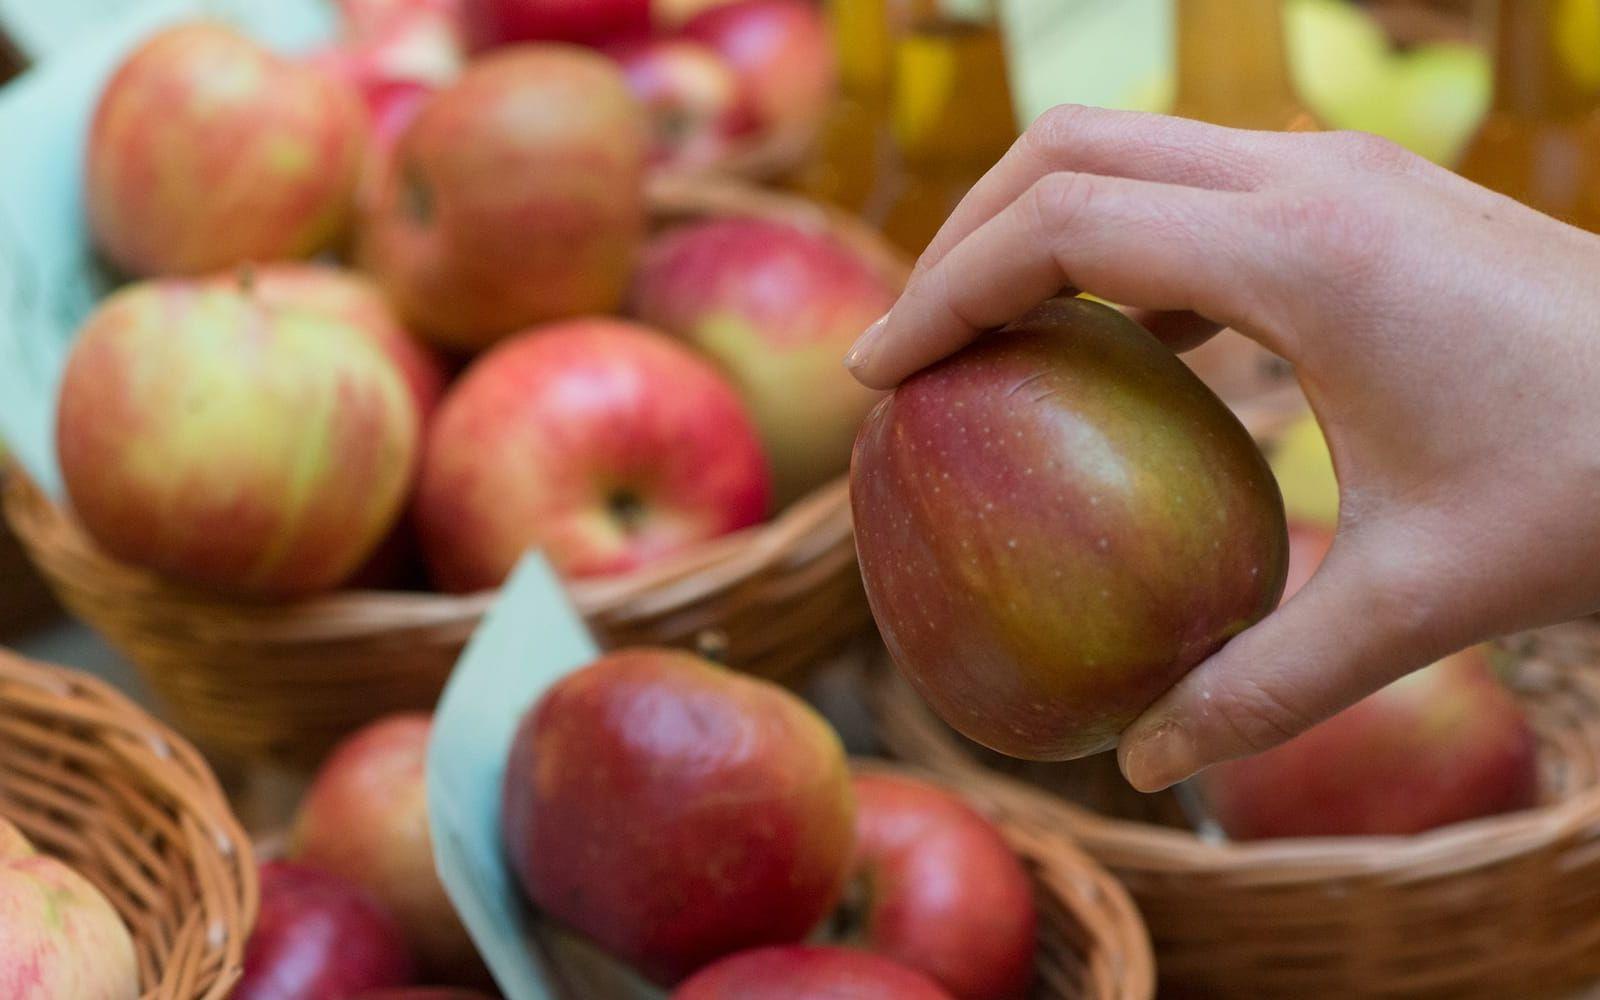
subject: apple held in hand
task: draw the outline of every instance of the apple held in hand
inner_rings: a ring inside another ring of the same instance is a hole
[[[112,77],[99,101],[88,138],[84,196],[94,241],[115,266],[132,275],[199,274],[246,262],[311,256],[339,239],[350,217],[365,145],[366,123],[358,98],[347,84],[310,65],[281,58],[220,24],[198,23],[167,29],[143,43]]]
[[[736,393],[706,361],[661,334],[625,321],[594,317],[531,330],[481,357],[454,386],[439,410],[426,447],[415,510],[423,545],[436,584],[446,591],[466,592],[498,586],[528,548],[541,548],[559,571],[574,578],[628,571],[763,519],[770,503],[770,479],[754,426]]]
[[[292,827],[289,857],[348,879],[370,892],[400,923],[427,973],[452,980],[478,974],[476,951],[445,892],[434,863],[427,809],[425,770],[431,719],[423,714],[400,714],[374,722],[344,740],[326,759],[301,804]]]
[[[767,220],[732,218],[679,227],[648,245],[631,295],[633,310],[642,320],[683,338],[713,359],[736,382],[756,419],[772,464],[780,501],[788,501],[847,470],[852,442],[866,414],[880,395],[858,384],[838,361],[862,331],[893,305],[897,289],[856,253],[823,233]]]
[[[430,99],[401,137],[376,184],[360,228],[357,253],[410,326],[448,348],[477,349],[531,323],[583,314],[611,312],[620,304],[643,233],[646,124],[616,64],[597,53],[559,46],[522,46],[478,60],[456,82]]]
[[[1114,309],[1083,300],[1058,300],[908,379],[871,413],[855,446],[851,482],[857,546],[869,603],[896,664],[945,720],[976,741],[1009,755],[1037,759],[1069,759],[1112,747],[1122,729],[1190,669],[1274,608],[1286,574],[1287,546],[1283,506],[1265,461],[1235,417],[1167,348]]]
[[[132,286],[110,297],[82,328],[66,363],[57,418],[57,444],[61,470],[73,508],[90,535],[114,556],[186,582],[248,596],[287,597],[334,587],[352,573],[394,525],[413,475],[418,435],[417,408],[394,361],[354,324],[312,311],[281,306],[208,281],[169,280]]]
[[[651,0],[460,0],[470,45],[477,51],[518,42],[547,41],[598,44],[648,35],[651,28]]]
[[[608,48],[607,53],[621,65],[629,87],[644,108],[650,122],[652,139],[650,155],[652,164],[685,167],[708,166],[729,155],[740,140],[755,131],[756,121],[736,73],[716,52],[695,42],[671,38],[635,41]]]
[[[753,104],[762,128],[788,132],[812,128],[819,122],[834,94],[837,80],[834,50],[828,28],[818,5],[807,0],[743,0],[709,8],[688,21],[682,28],[683,37],[705,44],[719,53],[734,68]]]
[[[132,1000],[140,994],[139,970],[132,938],[120,917],[99,889],[61,861],[36,853],[23,835],[10,823],[0,816],[0,995],[10,1000]]]
[[[921,973],[878,956],[849,949],[798,945],[763,948],[744,952],[722,960],[702,970],[674,991],[670,1000],[817,1000],[823,998],[874,1000],[952,1000],[951,995]]]
[[[523,719],[513,743],[504,783],[504,838],[513,868],[533,904],[658,982],[670,983],[723,955],[756,945],[800,941],[832,908],[847,875],[852,845],[853,801],[843,749],[829,725],[800,699],[776,685],[720,668],[688,653],[662,649],[632,649],[609,654],[555,684]]]
[[[861,946],[930,976],[960,1000],[1017,1000],[1025,996],[1033,975],[1036,921],[1031,880],[994,825],[956,796],[936,786],[906,777],[867,773],[853,779],[857,806],[855,884],[860,890]]]

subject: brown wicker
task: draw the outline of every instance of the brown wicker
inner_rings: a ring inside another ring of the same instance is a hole
[[[221,759],[309,765],[344,734],[385,713],[431,707],[458,654],[495,594],[462,596],[390,592],[342,592],[286,605],[249,605],[184,588],[110,558],[90,541],[71,516],[20,476],[12,476],[4,495],[6,518],[64,604],[139,667],[183,731]],[[571,597],[605,644],[688,644],[703,630],[716,629],[726,638],[728,664],[769,677],[787,680],[869,626],[857,572],[845,482],[841,479],[795,502],[766,524],[727,536],[627,576],[574,582]],[[723,182],[661,177],[650,188],[658,225],[720,215],[759,216],[827,230],[859,251],[896,286],[910,269],[875,233],[841,213],[790,196]]]
[[[1456,825],[1409,838],[1346,838],[1227,843],[1177,828],[1090,810],[984,766],[981,752],[936,720],[904,683],[885,670],[874,690],[883,739],[897,753],[994,802],[998,815],[1070,838],[1124,882],[1139,904],[1154,941],[1163,986],[1181,993],[1261,997],[1526,997],[1552,995],[1600,977],[1600,670],[1600,625],[1582,621],[1506,641],[1514,662],[1508,676],[1540,735],[1544,802],[1533,810]],[[1179,812],[1169,804],[1137,810],[1147,816],[1166,817]]]
[[[15,536],[4,524],[0,522],[0,641],[5,641],[46,624],[61,613],[44,581],[39,576]],[[5,473],[0,469],[0,483]]]
[[[258,886],[253,854],[216,781],[197,751],[110,686],[78,673],[24,659],[0,649],[0,815],[15,824],[40,850],[61,858],[105,892],[131,930],[136,944],[144,1000],[223,1000],[239,976],[245,942],[256,915]]]

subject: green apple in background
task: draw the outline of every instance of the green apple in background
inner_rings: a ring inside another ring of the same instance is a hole
[[[1311,414],[1307,413],[1287,428],[1269,452],[1269,463],[1280,488],[1289,521],[1330,528],[1337,524],[1339,507],[1339,486],[1330,452],[1320,426]]]
[[[1346,0],[1293,0],[1285,6],[1285,30],[1290,51],[1295,84],[1302,98],[1323,115],[1342,115],[1366,107],[1386,81],[1392,58],[1389,37],[1382,27],[1366,13]],[[1338,122],[1332,122],[1338,127],[1350,127]]]

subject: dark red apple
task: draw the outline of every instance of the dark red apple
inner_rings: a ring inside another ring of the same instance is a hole
[[[1021,1000],[1033,977],[1036,921],[1031,881],[997,828],[954,794],[929,783],[905,777],[870,773],[855,776],[854,787],[857,802],[855,884],[859,891],[860,945],[930,976],[960,1000]]]
[[[404,986],[413,982],[413,960],[401,928],[370,895],[345,879],[309,866],[270,861],[261,866],[261,911],[246,947],[243,976],[231,995],[233,1000],[341,1000],[370,989]]]
[[[713,7],[689,20],[682,29],[683,36],[710,46],[732,65],[754,105],[761,126],[786,132],[813,127],[822,117],[836,90],[836,70],[834,50],[827,24],[818,6],[809,0],[742,0],[734,3]]]
[[[517,42],[546,41],[598,44],[648,35],[651,27],[651,0],[462,0],[462,9],[469,43],[476,52]]]
[[[468,990],[446,987],[409,987],[407,988],[387,989],[363,992],[352,1000],[491,1000],[486,994]]]
[[[643,106],[650,121],[652,133],[651,159],[653,164],[681,167],[704,167],[728,156],[740,139],[752,133],[757,125],[753,111],[731,66],[710,48],[691,41],[671,38],[642,40],[611,46],[606,52],[618,61],[636,98]]]
[[[1081,299],[1061,299],[908,379],[872,412],[855,444],[851,491],[860,561],[870,606],[896,664],[944,719],[973,739],[1005,754],[1034,759],[1068,759],[1110,748],[1123,728],[1185,673],[1276,606],[1287,568],[1287,541],[1283,506],[1267,463],[1237,419],[1172,353],[1141,327],[1109,307]]]
[[[709,966],[682,984],[672,995],[670,1000],[952,1000],[952,996],[924,975],[879,956],[850,949],[810,946],[768,947],[740,953]]]
[[[629,571],[763,519],[770,503],[770,478],[753,423],[735,391],[709,363],[664,335],[625,321],[594,317],[531,330],[483,356],[463,375],[442,404],[427,440],[415,508],[417,525],[436,584],[449,592],[467,592],[497,586],[529,548],[541,548],[559,571],[572,577]]]
[[[824,720],[796,696],[776,685],[724,669],[683,651],[632,648],[611,654],[557,682],[529,712],[517,731],[507,768],[504,792],[504,841],[520,883],[536,906],[658,982],[670,983],[724,955],[753,946],[799,941],[832,909],[848,873],[853,832],[852,794],[842,745]]]

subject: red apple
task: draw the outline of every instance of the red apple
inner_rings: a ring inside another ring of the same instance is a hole
[[[827,997],[842,1000],[952,1000],[951,995],[921,973],[876,955],[848,949],[799,945],[762,948],[744,952],[722,960],[699,972],[674,991],[670,1000],[820,1000]]]
[[[647,35],[651,27],[651,0],[462,0],[467,36],[472,47],[478,51],[518,42],[545,41],[597,44]]]
[[[716,49],[734,68],[751,99],[762,127],[786,131],[812,127],[821,119],[834,95],[836,82],[834,50],[827,24],[817,5],[809,0],[744,0],[704,10],[682,27],[682,35]]]
[[[448,348],[478,349],[528,324],[577,315],[615,311],[621,301],[644,229],[645,119],[615,64],[599,54],[561,46],[521,46],[474,62],[458,81],[429,100],[401,138],[378,181],[359,234],[359,256],[410,325]]]
[[[475,991],[444,987],[410,987],[408,988],[387,989],[364,992],[355,997],[354,1000],[491,1000],[487,995]]]
[[[503,344],[471,366],[443,402],[427,442],[415,509],[423,546],[437,585],[448,591],[466,592],[498,586],[528,548],[541,548],[561,573],[575,577],[625,572],[761,520],[769,507],[771,485],[755,429],[736,393],[710,364],[662,334],[621,320],[594,317],[535,329]]]
[[[361,885],[398,918],[427,972],[449,980],[477,973],[476,952],[443,888],[434,863],[426,803],[425,766],[431,719],[425,714],[400,714],[376,721],[346,739],[327,757],[301,804],[292,827],[289,857],[327,870]]]
[[[795,695],[773,684],[723,669],[690,654],[666,649],[632,649],[612,653],[557,682],[524,717],[513,743],[505,777],[504,838],[513,868],[533,904],[655,980],[670,983],[723,955],[757,945],[799,941],[831,910],[848,873],[852,836],[852,798],[843,748],[826,722]]]
[[[12,824],[0,817],[0,995],[11,1000],[54,1000],[58,998],[91,998],[95,1000],[132,1000],[140,994],[140,974],[132,938],[115,909],[99,889],[63,862],[38,853]]]
[[[728,156],[739,140],[753,132],[757,121],[733,70],[715,51],[697,43],[680,39],[652,39],[620,44],[606,50],[621,66],[629,86],[646,111],[652,128],[651,162],[655,164],[688,167],[706,166]]]
[[[1392,684],[1288,742],[1256,756],[1216,765],[1196,780],[1217,823],[1235,840],[1311,836],[1403,835],[1535,805],[1539,790],[1535,737],[1519,704],[1497,680],[1483,648],[1458,653]]]
[[[349,86],[314,67],[279,57],[220,24],[196,23],[164,30],[140,46],[117,71],[101,96],[88,137],[85,194],[89,223],[96,243],[115,266],[133,275],[199,274],[246,262],[310,256],[331,246],[343,233],[349,219],[363,155],[366,127],[359,100]]]
[[[199,281],[171,279],[132,286],[107,299],[79,333],[66,364],[57,417],[57,443],[62,475],[75,512],[91,536],[114,556],[187,582],[249,596],[284,597],[331,588],[350,576],[395,524],[413,476],[420,418],[398,366],[353,322],[260,299],[248,291],[220,287],[214,278]]]
[[[1123,728],[1186,672],[1275,607],[1286,575],[1287,545],[1283,507],[1267,464],[1238,420],[1165,346],[1118,311],[1086,300],[1062,298],[904,381],[869,417],[855,446],[851,483],[857,547],[870,606],[896,664],[943,718],[971,738],[1001,752],[1032,759],[1067,759],[1111,748]]]
[[[772,464],[779,497],[786,502],[845,471],[856,432],[879,395],[862,387],[840,364],[840,358],[864,329],[888,310],[897,295],[894,286],[852,250],[820,231],[759,219],[730,218],[676,228],[648,245],[632,293],[633,311],[644,321],[684,338],[713,359],[737,384],[754,414]]]
[[[232,992],[232,1000],[342,1000],[369,989],[407,985],[414,981],[413,962],[405,937],[395,920],[366,891],[341,877],[307,866],[270,861],[261,865],[261,911],[246,947],[243,976]]]
[[[392,36],[399,24],[428,23],[446,28],[459,36],[461,19],[460,0],[335,0],[339,11],[342,37],[347,41],[362,44]]]
[[[1017,1000],[1025,996],[1033,976],[1036,920],[1031,881],[998,830],[957,796],[926,782],[895,776],[868,773],[853,780],[857,804],[855,877],[860,889],[861,944],[869,950],[927,974],[960,1000]]]

